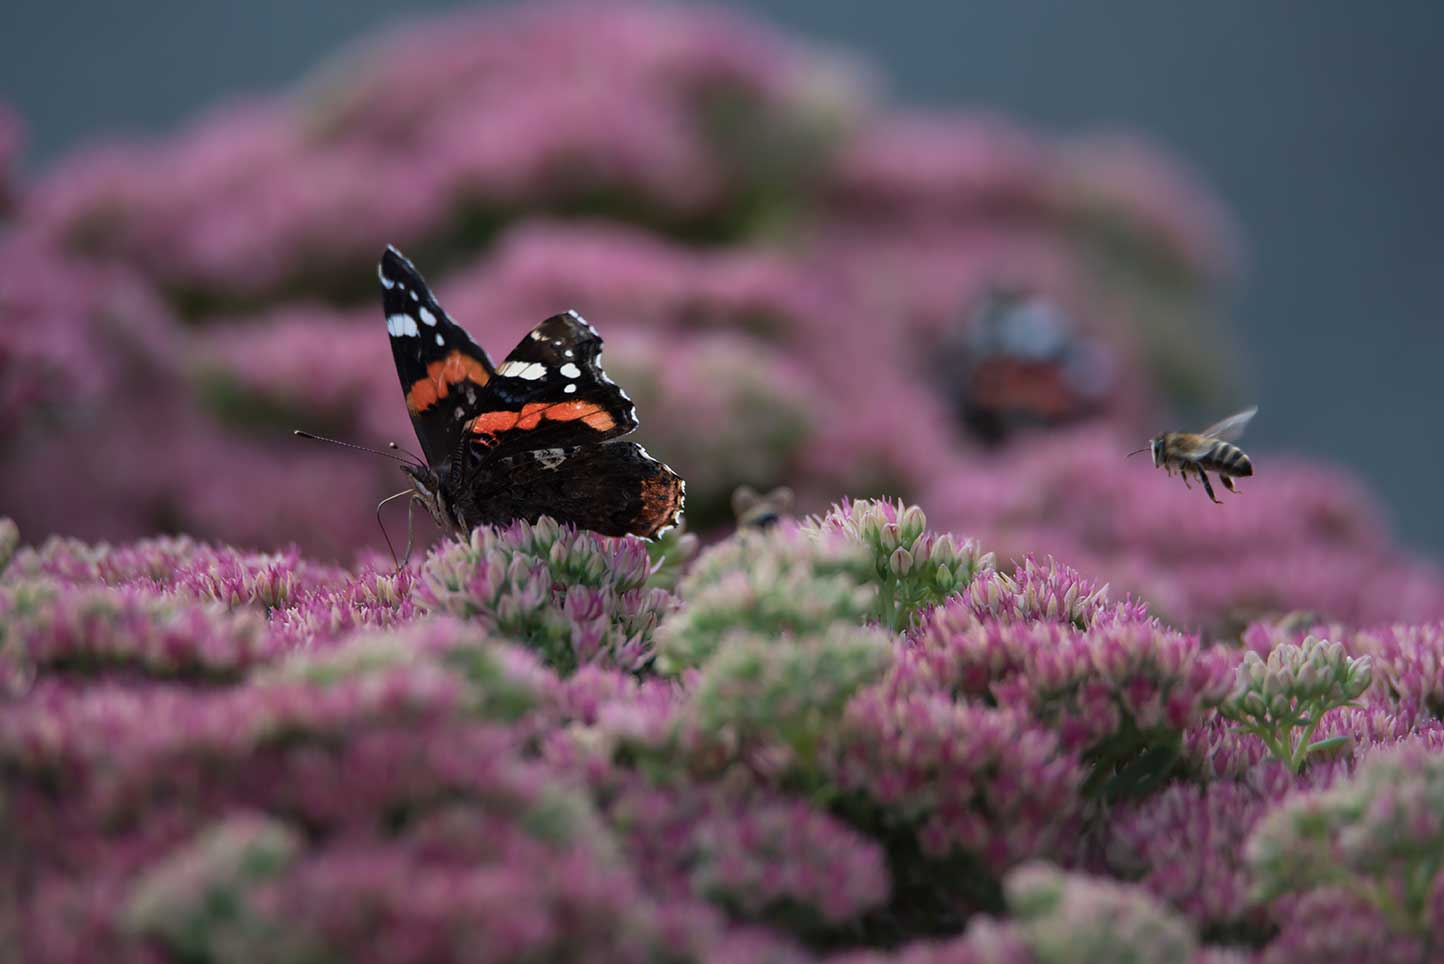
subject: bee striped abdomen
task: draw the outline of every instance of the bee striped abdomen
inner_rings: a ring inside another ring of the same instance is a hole
[[[1235,477],[1250,477],[1253,473],[1251,460],[1238,446],[1218,440],[1210,452],[1199,461],[1203,467],[1220,474]]]

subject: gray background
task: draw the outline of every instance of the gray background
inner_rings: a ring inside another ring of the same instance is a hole
[[[1247,235],[1249,267],[1235,310],[1261,412],[1250,436],[1253,449],[1307,453],[1350,463],[1383,494],[1401,536],[1418,546],[1444,552],[1444,509],[1437,497],[1444,460],[1444,376],[1438,365],[1444,300],[1444,108],[1444,4],[1428,0],[1369,5],[1343,0],[1071,3],[1060,0],[966,0],[914,6],[861,0],[747,0],[743,6],[798,32],[859,50],[890,76],[896,99],[921,104],[996,108],[1060,133],[1100,127],[1137,129],[1188,159],[1235,211]],[[105,132],[164,132],[219,97],[284,88],[335,47],[382,24],[452,3],[397,4],[372,0],[251,0],[247,3],[6,0],[0,20],[0,97],[22,111],[31,130],[30,168]]]

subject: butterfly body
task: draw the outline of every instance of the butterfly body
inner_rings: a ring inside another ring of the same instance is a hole
[[[462,534],[479,525],[504,525],[517,520],[534,521],[542,515],[606,535],[654,536],[675,523],[682,509],[685,485],[669,467],[650,457],[640,445],[620,438],[637,428],[635,409],[625,394],[600,367],[601,337],[578,313],[568,312],[550,317],[534,328],[499,366],[439,305],[420,274],[395,248],[387,248],[378,270],[390,340],[407,407],[427,464],[405,466],[417,498],[441,528]]]

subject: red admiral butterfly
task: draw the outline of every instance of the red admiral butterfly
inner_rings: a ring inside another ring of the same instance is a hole
[[[987,445],[998,445],[1020,428],[1060,425],[1092,416],[1105,408],[1112,385],[1109,360],[1100,345],[1077,333],[1075,324],[1056,303],[1018,289],[998,287],[987,295],[965,334],[946,343],[939,353],[943,377],[962,423]]]
[[[412,496],[423,503],[441,528],[455,532],[547,515],[559,521],[606,535],[653,537],[678,522],[686,488],[682,479],[634,442],[619,441],[639,425],[631,400],[600,368],[601,337],[575,311],[553,316],[538,324],[497,367],[483,350],[438,304],[420,273],[395,248],[387,247],[378,268],[388,333],[406,404],[427,463],[402,466],[413,482]]]

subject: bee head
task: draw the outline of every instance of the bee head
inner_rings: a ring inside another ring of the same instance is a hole
[[[1164,437],[1160,435],[1155,437],[1151,441],[1151,455],[1155,469],[1164,463]]]

